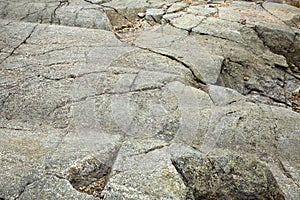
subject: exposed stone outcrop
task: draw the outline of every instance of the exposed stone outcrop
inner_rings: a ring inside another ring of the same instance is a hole
[[[107,199],[299,199],[300,175],[300,131],[299,16],[299,8],[270,2],[220,1],[131,0],[127,1],[108,0],[28,1],[0,1],[0,149],[0,199]]]

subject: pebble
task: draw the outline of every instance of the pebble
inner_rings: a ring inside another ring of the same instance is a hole
[[[246,76],[242,79],[245,81],[249,81],[250,78]]]
[[[144,18],[146,15],[146,13],[142,12],[141,12],[136,15],[140,18]]]

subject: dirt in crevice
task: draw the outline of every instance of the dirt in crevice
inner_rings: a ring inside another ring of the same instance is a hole
[[[119,10],[109,7],[105,7],[103,6],[105,12],[109,20],[112,27],[111,29],[115,34],[116,36],[120,41],[132,44],[134,41],[142,31],[143,30],[142,25],[144,18],[139,18],[137,14],[141,12],[141,13],[145,12],[145,8],[129,9],[125,9]]]
[[[74,166],[69,169],[66,175],[67,180],[68,180],[77,191],[89,194],[90,195],[100,198],[103,190],[107,182],[109,174],[111,170],[111,166],[98,160],[94,158],[91,158],[86,160],[81,163]]]

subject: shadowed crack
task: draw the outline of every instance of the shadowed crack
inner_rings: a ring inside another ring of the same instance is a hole
[[[134,93],[141,92],[156,90],[162,90],[165,86],[166,85],[162,85],[160,86],[152,86],[139,89],[127,91],[121,92],[113,92],[103,91],[103,92],[92,95],[82,97],[78,99],[73,100],[69,100],[62,102],[55,107],[52,111],[47,114],[47,116],[49,116],[54,113],[55,113],[55,111],[64,107],[71,104],[83,102],[89,99],[99,97],[105,95],[118,95]]]
[[[51,13],[51,17],[50,24],[52,24],[54,20],[55,18],[56,20],[56,11],[63,6],[66,6],[64,5],[68,6],[69,5],[69,1],[67,0],[61,0],[57,6],[54,10],[52,14]],[[61,22],[57,23],[60,24],[60,23]]]
[[[190,34],[193,35],[193,34],[200,35],[209,36],[219,39],[225,40],[241,45],[248,46],[243,43],[230,39],[225,37],[219,36],[213,34],[198,32],[192,30]]]
[[[300,73],[299,75],[292,72],[293,71],[289,68],[283,67],[279,65],[276,65],[275,63],[275,67],[281,70],[286,72],[288,74],[299,80],[300,80]]]
[[[156,150],[162,149],[171,145],[172,144],[162,144],[164,145],[160,145],[147,149],[146,150],[135,154],[131,154],[130,156],[137,156],[143,154],[147,154]]]
[[[22,21],[31,16],[32,15],[36,14],[40,12],[45,12],[43,11],[47,10],[46,6],[45,8],[41,9],[43,10],[39,10],[29,13],[28,13],[23,17],[19,20]]]
[[[283,83],[284,95],[285,103],[288,104],[287,95],[287,77],[286,79],[287,74],[285,72],[284,77]]]
[[[178,58],[175,57],[175,56],[164,53],[159,52],[151,49],[137,46],[135,46],[141,49],[146,50],[159,55],[166,57],[179,63],[186,67],[190,71],[193,76],[193,78],[195,82],[201,84],[198,86],[197,84],[196,88],[200,89],[202,84],[203,85],[205,86],[206,84],[202,79],[201,77],[197,76],[195,71],[193,70],[191,66],[187,64],[183,61]]]
[[[94,72],[89,72],[76,75],[77,74],[69,74],[65,76],[61,77],[51,77],[44,75],[41,76],[45,79],[53,81],[59,81],[67,79],[74,79],[79,78],[85,76],[87,76],[93,74],[99,74],[107,72],[105,71],[92,71]],[[38,75],[39,78],[41,75]]]
[[[170,146],[170,144],[165,144],[167,145],[161,145],[148,149],[144,152],[142,153],[147,154],[153,151],[161,149],[167,146]]]
[[[21,128],[16,128],[10,127],[0,126],[0,129],[4,129],[16,131],[25,131],[30,132],[34,130]]]
[[[25,191],[27,187],[37,181],[39,180],[36,179],[34,180],[29,181],[23,186],[22,187],[17,196],[17,197],[14,198],[14,200],[18,200]]]
[[[21,45],[26,44],[27,41],[32,35],[36,29],[38,25],[39,24],[36,24],[25,39],[13,49],[11,53],[1,61],[0,60],[0,65],[7,59],[14,54],[17,49],[20,48]]]
[[[297,34],[293,31],[288,32],[288,29],[285,33],[285,31],[279,31],[281,30],[274,31],[267,27],[263,27],[255,25],[255,26],[251,28],[255,31],[258,37],[263,43],[265,47],[269,49],[273,53],[281,55],[285,57],[288,65],[288,67],[285,71],[291,70],[289,71],[294,74],[293,71],[295,67],[300,67],[299,65],[299,61],[297,59],[300,50],[298,46],[295,46],[297,38]],[[273,40],[278,40],[274,44]],[[298,68],[298,72],[299,74],[299,70]],[[298,76],[297,74],[296,77]]]
[[[101,5],[101,3],[96,3],[89,0],[84,0],[85,2],[96,5]]]
[[[193,33],[193,29],[195,28],[205,21],[207,18],[203,18],[205,19],[202,19],[199,23],[188,29],[184,28],[181,28],[175,25],[170,21],[172,20],[167,20],[165,19],[171,26],[177,29],[183,30],[188,32],[188,35],[191,35]]]
[[[190,186],[190,177],[189,177],[184,173],[183,169],[180,168],[179,165],[178,161],[175,159],[171,159],[171,162],[174,167],[178,173],[186,188],[187,188],[186,199],[195,199],[194,197],[192,188]]]
[[[33,56],[39,56],[49,54],[53,52],[55,52],[64,51],[68,49],[74,48],[87,47],[85,46],[64,46],[66,47],[56,48],[58,49],[53,49],[38,53],[32,54],[30,55]]]
[[[260,95],[261,96],[269,98],[271,100],[276,103],[283,104],[288,107],[292,106],[291,105],[285,101],[283,101],[275,97],[270,96],[266,94],[265,93],[265,92],[259,89],[255,88],[251,88],[246,94],[247,95],[254,93],[256,93]]]

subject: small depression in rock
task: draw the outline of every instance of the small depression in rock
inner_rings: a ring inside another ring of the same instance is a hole
[[[67,174],[67,178],[74,188],[80,192],[86,193],[95,197],[101,197],[101,193],[103,190],[106,184],[107,180],[107,178],[111,170],[111,167],[104,163],[103,163],[98,160],[94,158],[90,159],[88,159],[79,164],[73,166],[68,170]]]

